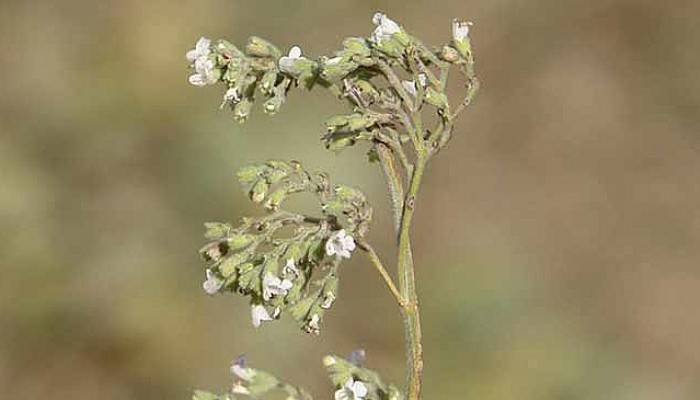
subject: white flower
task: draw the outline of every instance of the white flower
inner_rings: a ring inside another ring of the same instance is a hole
[[[265,307],[259,304],[254,304],[256,305],[252,305],[251,310],[252,323],[255,328],[259,327],[263,321],[271,321],[274,319],[269,313]]]
[[[342,229],[331,234],[325,246],[325,250],[327,255],[332,256],[336,254],[342,258],[351,258],[351,253],[356,247],[354,239],[349,235],[347,235],[344,229]]]
[[[288,55],[280,58],[278,62],[279,68],[281,71],[290,74],[294,74],[297,72],[294,66],[295,62],[299,59],[303,59],[302,54],[302,49],[298,46],[293,46],[289,51]]]
[[[336,298],[335,294],[334,293],[329,291],[325,293],[325,296],[322,303],[321,303],[320,307],[324,309],[330,309],[333,304]]]
[[[468,37],[470,28],[474,23],[467,21],[460,21],[455,19],[453,20],[452,29],[453,39],[458,42],[466,40]]]
[[[247,381],[251,381],[255,375],[255,370],[250,368],[246,368],[240,361],[236,361],[230,366],[230,371],[237,377],[242,380]]]
[[[405,90],[415,97],[417,94],[417,90],[416,86],[415,81],[411,80],[412,81],[404,80],[401,83]],[[418,79],[421,86],[424,87],[426,86],[426,75],[422,73],[418,75]]]
[[[359,381],[355,381],[353,378],[349,378],[341,388],[336,391],[334,396],[335,400],[363,400],[367,396],[368,390],[366,386],[363,382]]]
[[[378,44],[384,39],[391,38],[392,35],[401,31],[401,27],[394,21],[389,18],[383,13],[378,12],[374,14],[372,19],[373,23],[377,26],[371,36],[372,41]]]
[[[222,108],[229,104],[235,104],[239,102],[240,100],[240,96],[238,92],[238,89],[234,87],[235,88],[229,88],[225,93],[223,97],[223,101],[221,105],[220,104],[220,108]]]
[[[318,334],[320,331],[320,327],[319,322],[320,324],[320,318],[318,314],[312,314],[311,318],[307,324],[307,328],[308,332]]]
[[[216,65],[214,60],[210,58],[210,40],[203,37],[198,40],[194,49],[190,50],[186,53],[186,58],[193,63],[195,73],[189,76],[188,80],[192,85],[199,86],[216,83],[218,79],[215,68]]]
[[[204,290],[207,294],[212,295],[216,294],[223,286],[224,282],[217,277],[212,271],[211,269],[206,269],[206,279],[203,283],[202,286]]]
[[[290,280],[286,279],[282,280],[276,276],[271,273],[267,272],[263,279],[263,299],[267,301],[271,299],[274,296],[282,296],[286,295],[289,289],[292,288],[293,284]]]
[[[295,277],[299,276],[299,271],[296,266],[293,258],[289,258],[283,268],[283,273],[285,276],[290,275],[294,275]]]
[[[186,54],[187,61],[193,62],[200,58],[206,58],[210,53],[210,40],[202,36],[197,42],[194,49],[189,50]]]

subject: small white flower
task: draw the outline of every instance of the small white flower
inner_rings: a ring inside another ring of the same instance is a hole
[[[299,59],[303,59],[302,54],[302,49],[298,46],[293,46],[289,51],[288,55],[280,58],[278,62],[279,68],[281,71],[290,74],[295,74],[296,72],[294,66],[295,62]]]
[[[240,379],[246,381],[251,381],[255,375],[255,371],[253,369],[244,367],[240,362],[235,362],[231,365],[230,369],[233,374]]]
[[[200,58],[206,58],[210,53],[210,40],[202,36],[197,42],[194,49],[189,50],[186,54],[187,61],[193,62]]]
[[[416,86],[415,81],[411,80],[412,81],[404,80],[401,83],[405,90],[415,97],[417,94],[417,90]],[[424,87],[426,86],[426,79],[427,79],[426,75],[422,73],[418,75],[418,79],[421,86]]]
[[[240,100],[240,96],[237,88],[229,88],[224,94],[222,103],[219,108],[222,108],[229,104],[235,104],[239,102]]]
[[[320,307],[324,309],[328,309],[331,308],[332,304],[333,304],[336,298],[335,294],[332,292],[326,292],[323,301],[320,306]]]
[[[207,294],[212,295],[216,294],[223,286],[224,282],[217,277],[212,271],[211,269],[206,269],[206,279],[203,283],[202,286],[204,290]]]
[[[195,73],[189,76],[188,80],[192,85],[199,86],[203,86],[216,83],[218,79],[215,68],[215,61],[207,57],[200,57],[194,61],[194,67]]]
[[[349,378],[341,388],[336,391],[334,396],[335,400],[363,400],[367,396],[368,390],[366,386],[363,382],[359,381],[355,381],[353,378]]]
[[[320,324],[320,318],[318,314],[312,314],[311,318],[307,324],[308,331],[311,333],[319,333],[320,331],[320,327],[319,322]]]
[[[198,40],[194,49],[190,50],[186,53],[186,57],[194,66],[195,73],[189,76],[188,80],[192,85],[199,86],[216,83],[218,79],[215,68],[215,61],[210,58],[210,40],[203,37]]]
[[[250,391],[243,385],[239,382],[235,382],[232,387],[231,391],[235,394],[249,395]]]
[[[394,21],[389,18],[384,14],[380,12],[374,14],[372,19],[373,23],[377,26],[371,36],[372,41],[378,44],[385,39],[391,38],[392,35],[401,31],[401,27]]]
[[[267,272],[263,279],[263,300],[270,300],[274,296],[282,296],[286,295],[289,289],[292,288],[293,284],[290,280],[286,279],[282,279],[268,272]]]
[[[251,310],[252,323],[255,328],[259,327],[263,321],[272,321],[274,318],[270,315],[265,307],[259,304],[254,304],[256,305],[252,305]]]
[[[455,19],[453,20],[452,29],[453,39],[456,41],[463,41],[468,38],[470,27],[474,24],[469,21],[460,21]]]
[[[289,258],[283,268],[283,273],[285,276],[290,275],[294,275],[295,277],[299,276],[299,271],[296,266],[293,258]]]
[[[349,235],[347,235],[344,229],[342,229],[331,234],[325,246],[326,254],[330,256],[336,255],[336,254],[342,258],[351,258],[351,253],[356,247],[354,239]]]

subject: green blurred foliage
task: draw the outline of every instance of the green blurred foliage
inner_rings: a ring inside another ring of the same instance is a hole
[[[387,261],[393,255],[387,201],[378,170],[364,163],[362,151],[354,148],[338,156],[324,150],[319,138],[324,118],[339,111],[328,95],[295,93],[281,113],[271,118],[258,112],[244,127],[232,122],[230,113],[216,112],[220,92],[189,87],[184,53],[202,35],[227,38],[239,44],[256,33],[286,48],[299,43],[308,54],[330,53],[347,36],[370,33],[372,12],[382,9],[428,43],[442,43],[449,38],[452,17],[474,20],[473,38],[482,90],[447,150],[431,166],[418,208],[414,239],[425,320],[426,399],[694,399],[700,397],[700,318],[692,307],[700,301],[699,126],[700,7],[697,2],[535,0],[266,2],[209,0],[192,2],[67,0],[0,2],[0,28],[4,45],[0,65],[0,182],[0,391],[3,398],[120,399],[187,398],[192,387],[228,388],[228,362],[243,351],[254,364],[322,395],[331,391],[320,363],[322,355],[366,348],[372,365],[390,382],[403,379],[402,331],[395,307],[363,256],[344,266],[340,297],[321,338],[303,336],[291,319],[253,331],[245,302],[228,297],[208,298],[199,288],[204,275],[197,256],[203,220],[234,220],[252,211],[234,180],[234,170],[247,163],[271,158],[303,160],[309,168],[328,170],[336,180],[365,188],[378,210],[372,236]]]

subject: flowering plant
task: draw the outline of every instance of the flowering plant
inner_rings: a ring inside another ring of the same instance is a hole
[[[275,114],[287,100],[288,93],[296,88],[326,88],[338,99],[348,104],[350,112],[326,119],[323,142],[328,150],[339,151],[363,141],[369,146],[368,160],[379,164],[385,177],[390,197],[398,249],[396,268],[398,279],[396,284],[366,237],[373,211],[361,190],[332,183],[327,174],[310,172],[297,161],[272,160],[247,166],[238,171],[237,177],[251,201],[262,206],[267,212],[263,217],[244,217],[238,226],[217,222],[205,223],[207,243],[199,251],[206,265],[203,290],[210,295],[229,292],[249,297],[252,323],[256,328],[289,314],[306,333],[319,334],[325,312],[329,311],[337,297],[341,262],[359,249],[365,253],[399,306],[405,324],[408,377],[404,394],[394,385],[384,383],[376,372],[363,367],[364,352],[356,351],[347,359],[333,355],[325,357],[323,362],[336,389],[335,400],[419,400],[423,365],[419,309],[411,246],[410,229],[420,185],[427,163],[450,141],[456,119],[471,102],[479,86],[475,76],[469,22],[453,21],[451,42],[437,48],[428,47],[385,14],[376,13],[372,20],[376,27],[368,38],[350,37],[343,41],[342,48],[329,57],[308,58],[297,45],[285,54],[264,39],[252,36],[243,50],[225,40],[200,39],[186,55],[193,69],[188,81],[194,86],[204,86],[222,83],[225,87],[221,107],[232,110],[235,121],[244,122],[249,116],[257,96],[264,96],[263,109],[268,114]],[[235,379],[232,390],[222,395],[199,391],[193,395],[196,400],[232,400],[240,396],[257,398],[279,390],[290,399],[308,400],[312,397],[304,390],[281,380],[266,372],[248,367],[240,357],[230,367]],[[305,192],[317,198],[320,208],[318,215],[308,215],[283,208],[286,198]],[[449,74],[455,68],[464,79],[464,97],[455,104],[446,95]],[[423,117],[430,113],[436,115],[435,123],[428,126]]]

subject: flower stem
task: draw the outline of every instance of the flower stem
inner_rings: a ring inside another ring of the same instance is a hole
[[[418,155],[415,168],[412,176],[404,205],[399,236],[398,275],[399,289],[405,302],[402,307],[402,315],[404,323],[407,355],[407,400],[420,400],[422,372],[423,368],[422,347],[422,338],[418,299],[416,290],[414,268],[410,237],[410,229],[415,207],[415,203],[427,160],[423,149],[418,149]]]
[[[367,252],[370,259],[375,268],[382,278],[399,305],[399,306],[403,306],[405,303],[405,301],[399,290],[394,283],[391,277],[373,248],[368,243],[364,241],[360,241],[359,244],[360,248],[361,248]]]

